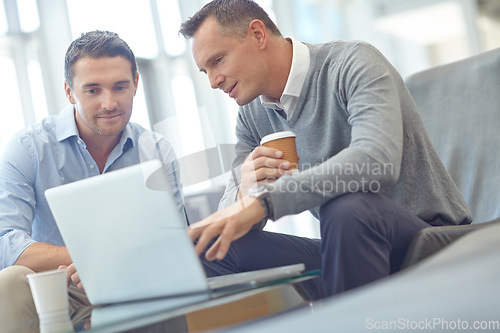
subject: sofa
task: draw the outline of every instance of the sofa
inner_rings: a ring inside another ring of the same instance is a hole
[[[500,52],[499,48],[463,60],[440,66],[407,77],[406,83],[416,103],[430,137],[442,161],[460,190],[473,215],[472,225],[436,227],[424,229],[415,236],[408,250],[403,267],[408,267],[436,252],[467,233],[491,224],[500,223]]]

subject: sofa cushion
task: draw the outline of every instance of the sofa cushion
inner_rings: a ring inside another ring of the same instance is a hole
[[[491,220],[500,216],[500,48],[464,60],[433,68],[410,76],[406,82],[421,114],[432,141],[441,159],[462,193],[473,214],[474,224]]]

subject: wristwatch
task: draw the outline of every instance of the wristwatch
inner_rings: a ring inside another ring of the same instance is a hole
[[[266,220],[270,218],[272,219],[273,215],[272,202],[271,204],[269,189],[268,191],[267,187],[261,184],[257,184],[249,188],[247,194],[251,197],[259,199],[260,202],[265,212],[265,216],[264,216],[263,220]]]

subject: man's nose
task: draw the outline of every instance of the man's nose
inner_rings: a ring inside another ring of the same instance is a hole
[[[113,110],[116,108],[117,104],[117,100],[113,93],[114,92],[105,92],[102,96],[102,108],[105,109],[109,110]]]
[[[213,89],[217,89],[220,88],[221,84],[224,80],[223,76],[221,74],[215,73],[209,73],[209,79],[211,86]]]

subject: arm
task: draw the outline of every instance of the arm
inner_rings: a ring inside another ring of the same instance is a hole
[[[69,265],[72,261],[66,247],[62,246],[58,246],[40,242],[35,242],[28,246],[20,255],[14,265],[20,265],[28,267],[37,272],[53,269],[57,269],[61,265]]]
[[[330,100],[333,93],[339,109],[328,110],[328,112],[346,112],[347,120],[344,126],[350,130],[350,143],[333,156],[321,156],[323,162],[292,176],[282,177],[274,183],[266,185],[269,191],[274,214],[273,220],[286,215],[299,213],[305,210],[320,206],[331,199],[346,193],[360,191],[384,192],[397,182],[402,162],[403,136],[402,106],[400,99],[399,90],[404,84],[398,73],[380,53],[370,46],[359,44],[353,50],[354,55],[341,60],[338,82],[334,91],[318,92],[317,100]]]
[[[36,271],[56,268],[62,264],[69,264],[71,261],[65,247],[36,242],[32,235],[32,227],[37,207],[35,187],[37,164],[38,159],[34,155],[33,145],[28,142],[29,136],[15,136],[8,144],[0,161],[0,269],[16,264],[26,266]]]
[[[239,115],[236,130],[238,141],[235,147],[236,157],[232,164],[232,173],[228,181],[225,192],[219,204],[219,210],[234,204],[237,200],[247,195],[248,189],[258,183],[271,183],[282,176],[289,173],[290,164],[282,158],[283,153],[276,149],[260,146],[246,129],[244,122]]]

